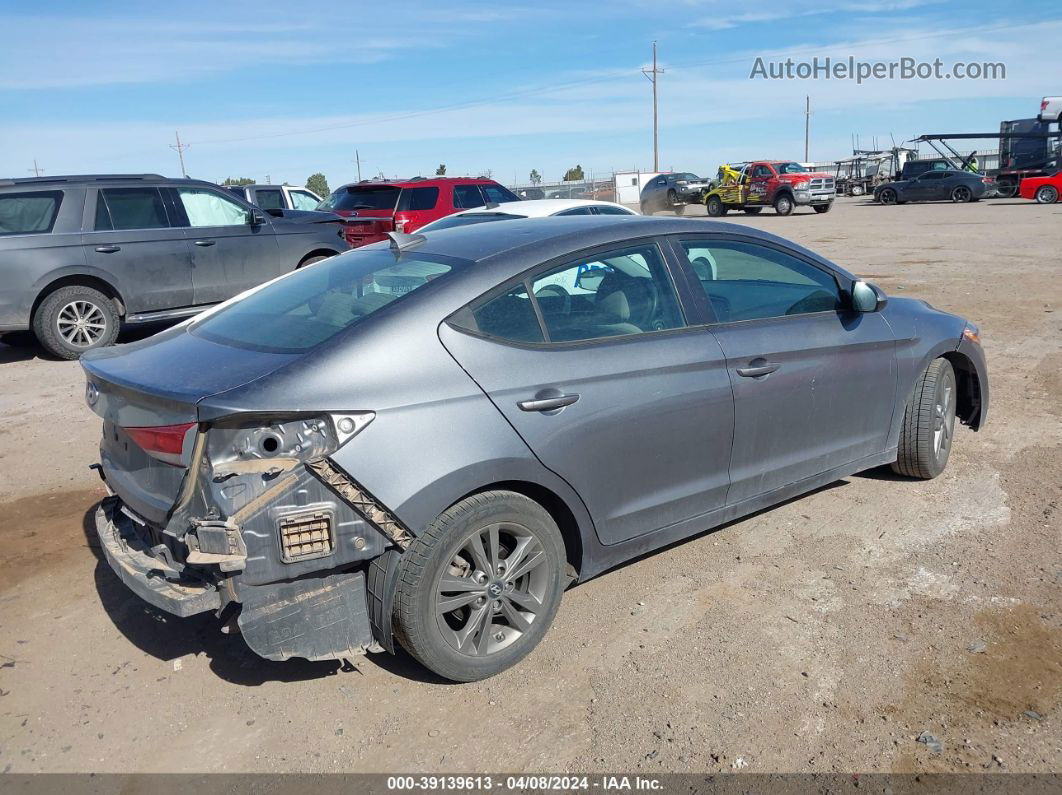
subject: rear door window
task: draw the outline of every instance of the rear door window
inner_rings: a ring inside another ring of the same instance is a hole
[[[438,187],[403,188],[397,210],[402,211],[414,211],[433,210],[437,203],[439,192]]]
[[[492,299],[473,311],[475,327],[481,334],[506,340],[530,343],[540,343],[544,341],[542,331],[534,307],[524,284],[521,283],[502,295]]]
[[[603,205],[599,205],[594,208],[596,214],[603,215],[633,215],[634,213],[626,208]]]
[[[461,209],[468,209],[482,206],[486,203],[478,185],[455,185],[453,189],[454,203],[455,207]]]
[[[320,200],[312,194],[306,191],[293,190],[289,192],[295,210],[315,210],[320,203]]]
[[[156,188],[110,188],[100,190],[98,194],[95,227],[96,231],[113,230],[127,230],[165,228],[170,225],[160,191]]]
[[[0,194],[0,235],[46,233],[52,230],[63,196],[62,191],[33,192]]]
[[[256,205],[265,210],[278,209],[285,209],[285,204],[283,195],[281,190],[277,189],[259,189],[255,191]]]

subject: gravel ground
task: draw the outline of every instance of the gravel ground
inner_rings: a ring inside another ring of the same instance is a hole
[[[520,666],[489,681],[461,686],[438,683],[405,656],[371,655],[346,670],[337,663],[266,663],[247,650],[240,638],[220,635],[213,618],[173,619],[132,597],[98,558],[85,520],[102,491],[91,471],[99,424],[84,406],[78,365],[42,359],[36,349],[1,347],[0,444],[0,771],[647,771],[1062,771],[1062,281],[1062,207],[1007,201],[885,208],[842,199],[830,214],[730,218],[795,239],[880,284],[890,294],[917,296],[980,323],[991,369],[993,405],[983,432],[960,431],[947,472],[933,482],[908,482],[881,471],[865,473],[625,566],[568,592],[554,627],[538,650]]]

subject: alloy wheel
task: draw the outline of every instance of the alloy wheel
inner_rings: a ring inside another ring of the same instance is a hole
[[[1058,190],[1052,186],[1042,186],[1037,192],[1035,198],[1037,203],[1046,204],[1052,204],[1058,200]]]
[[[934,408],[933,419],[934,434],[933,438],[934,454],[938,461],[943,457],[947,456],[953,431],[954,421],[953,393],[954,387],[952,383],[945,381],[940,391]]]
[[[546,612],[550,578],[549,567],[541,565],[546,561],[546,553],[540,542],[527,528],[511,523],[494,523],[475,531],[463,541],[439,579],[435,592],[435,612],[439,629],[446,642],[457,651],[470,656],[489,655],[508,647],[526,633],[537,618]]]
[[[107,330],[107,318],[101,309],[92,302],[83,300],[75,300],[62,307],[57,316],[56,321],[59,333],[64,340],[73,347],[86,348],[98,343],[105,335]]]
[[[953,202],[960,203],[964,203],[969,201],[972,195],[970,189],[964,186],[959,186],[954,189],[952,196]]]

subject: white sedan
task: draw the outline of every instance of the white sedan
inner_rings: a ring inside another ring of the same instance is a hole
[[[417,233],[422,233],[486,222],[518,219],[582,215],[639,215],[635,211],[616,203],[594,200],[570,199],[544,199],[501,203],[465,210],[439,219],[420,228]]]

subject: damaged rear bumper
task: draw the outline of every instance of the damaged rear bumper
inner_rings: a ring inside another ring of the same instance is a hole
[[[183,617],[220,609],[222,605],[221,595],[215,584],[182,578],[165,559],[152,555],[152,548],[132,518],[121,510],[119,497],[111,496],[104,499],[97,508],[95,517],[96,527],[104,557],[111,568],[127,587],[148,603],[164,611]]]
[[[161,545],[152,546],[150,530],[124,509],[120,498],[114,494],[101,501],[94,517],[103,555],[111,569],[134,594],[159,609],[182,618],[206,612],[218,612],[232,601],[241,605],[237,623],[247,645],[259,656],[276,662],[298,657],[309,660],[343,659],[383,649],[374,636],[367,603],[365,571],[360,570],[304,576],[294,580],[257,585],[245,584],[238,575],[227,576],[220,565],[190,566],[174,562]]]

